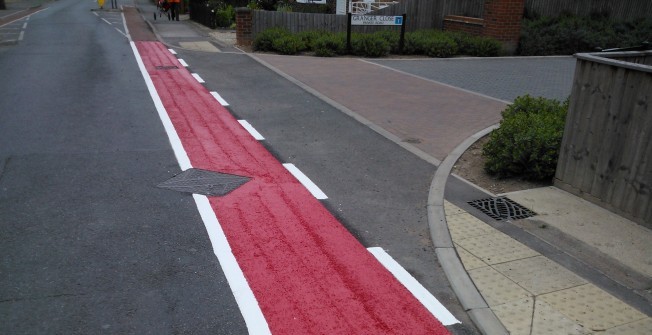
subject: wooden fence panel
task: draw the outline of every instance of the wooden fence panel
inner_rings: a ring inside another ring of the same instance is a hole
[[[604,13],[608,14],[610,18],[624,20],[631,20],[631,19],[648,17],[652,16],[652,1],[648,0],[547,0],[526,0],[525,9],[529,15],[535,14],[543,16],[550,16],[555,17],[564,12],[572,13],[581,16],[587,16],[593,13]]]
[[[652,52],[641,52],[611,53],[598,56],[586,54],[579,54],[577,63],[569,110],[554,185],[604,206],[633,220],[652,228],[652,143],[652,98],[649,94],[652,90],[652,66],[622,61],[629,59],[644,59],[651,56]]]

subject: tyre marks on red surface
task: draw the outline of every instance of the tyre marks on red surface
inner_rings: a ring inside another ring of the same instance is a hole
[[[448,334],[446,328],[354,238],[308,190],[232,116],[220,102],[198,82],[162,44],[157,42],[134,42],[143,64],[176,131],[192,167],[249,177],[250,181],[226,196],[208,198],[209,205],[219,219],[220,226],[272,332],[276,334],[380,334],[392,333],[415,334]]]

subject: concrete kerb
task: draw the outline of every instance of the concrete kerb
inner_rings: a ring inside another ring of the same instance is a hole
[[[476,141],[498,127],[498,125],[493,125],[469,137],[452,151],[438,167],[430,187],[427,208],[429,229],[438,259],[450,283],[460,302],[478,328],[485,334],[510,334],[491,310],[464,268],[454,247],[447,223],[444,208],[444,192],[446,183],[454,165],[463,153]]]

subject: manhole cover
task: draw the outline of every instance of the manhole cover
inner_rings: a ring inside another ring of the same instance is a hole
[[[227,174],[211,171],[191,168],[158,185],[158,187],[188,193],[194,193],[209,196],[224,196],[247,182],[251,178],[235,175]]]
[[[178,66],[173,66],[174,65],[170,66],[156,66],[155,68],[158,70],[167,70],[178,69]]]
[[[499,221],[510,219],[524,219],[536,215],[536,213],[517,203],[505,197],[498,197],[494,198],[491,198],[476,200],[468,202],[471,206],[478,209],[492,218]]]

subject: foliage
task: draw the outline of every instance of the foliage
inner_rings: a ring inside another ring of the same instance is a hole
[[[235,14],[236,16],[235,10],[232,5],[226,5],[222,3],[221,5],[216,8],[215,12],[216,26],[219,27],[228,27],[232,26],[235,22]]]
[[[315,53],[316,56],[323,57],[332,57],[339,54],[344,54],[346,51],[346,36],[343,34],[339,34],[327,33],[315,39],[312,44],[312,49]]]
[[[502,178],[509,177],[517,177],[537,181],[549,180],[554,177],[560,148],[568,105],[568,100],[563,103],[553,100],[540,97],[536,98],[526,95],[515,99],[514,103],[507,107],[502,113],[503,118],[498,129],[491,132],[489,140],[483,149],[483,154],[486,158],[485,169],[489,174],[496,175]]]
[[[524,20],[522,28],[518,52],[522,55],[561,55],[595,51],[599,49],[637,46],[652,37],[652,18],[645,18],[628,21],[613,21],[602,15],[595,14],[589,17],[581,17],[567,14],[556,18],[544,17]]]
[[[477,56],[495,56],[499,54],[501,48],[500,43],[492,39],[481,37],[475,37],[462,33],[445,32],[436,30],[421,30],[416,32],[406,33],[403,53],[407,54],[422,55],[433,57],[452,57],[461,54]],[[346,53],[346,35],[342,33],[333,33],[321,31],[305,31],[294,34],[304,43],[300,44],[284,38],[291,33],[281,28],[273,28],[262,32],[255,38],[253,48],[258,51],[274,51],[274,39],[283,38],[285,46],[282,53],[290,52],[294,47],[290,47],[287,43],[296,44],[298,52],[307,51],[314,51],[316,56],[329,57]],[[368,34],[356,33],[352,35],[351,40],[352,54],[365,57],[382,57],[391,53],[396,54],[400,53],[400,33],[395,30],[381,30],[374,33]]]
[[[272,44],[274,50],[281,54],[288,55],[294,55],[301,51],[305,48],[305,44],[303,42],[301,38],[295,35],[290,35],[288,34],[274,40]]]
[[[367,57],[380,57],[388,55],[390,50],[390,43],[381,36],[373,34],[356,34],[351,37],[351,50],[354,55],[362,56]]]
[[[257,51],[273,51],[274,49],[273,44],[274,40],[278,39],[285,36],[290,35],[290,32],[284,28],[277,27],[268,29],[259,33],[253,41],[252,48]]]

